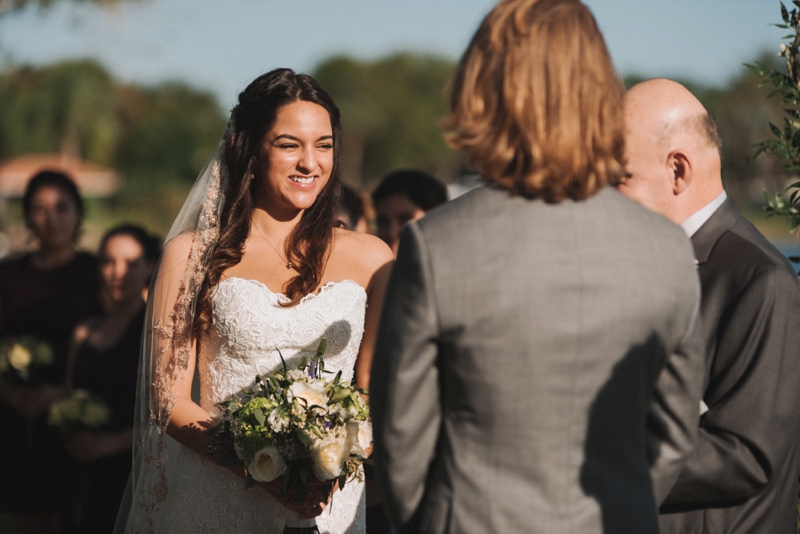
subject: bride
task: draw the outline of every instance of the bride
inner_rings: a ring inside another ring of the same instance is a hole
[[[333,227],[340,185],[336,173],[341,115],[329,95],[311,77],[280,68],[258,77],[241,94],[217,151],[195,185],[171,230],[150,296],[139,384],[133,473],[117,524],[117,532],[187,533],[191,532],[282,533],[288,511],[301,518],[315,517],[320,532],[365,532],[363,484],[352,482],[324,501],[320,484],[311,482],[304,502],[277,500],[282,478],[246,490],[243,466],[221,467],[209,448],[212,441],[207,430],[215,426],[219,411],[213,406],[252,382],[256,374],[271,373],[280,367],[279,349],[291,367],[314,351],[323,336],[328,343],[326,370],[342,371],[343,379],[355,378],[359,387],[368,387],[373,344],[393,253],[378,238]]]

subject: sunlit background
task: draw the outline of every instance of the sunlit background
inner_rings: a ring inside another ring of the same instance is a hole
[[[344,113],[342,179],[368,191],[379,177],[398,166],[426,168],[454,187],[472,173],[459,156],[445,146],[435,124],[445,113],[445,85],[462,50],[493,2],[486,0],[184,0],[50,1],[0,0],[0,227],[3,251],[25,245],[26,234],[20,219],[18,178],[47,158],[67,158],[86,178],[85,193],[91,198],[82,246],[92,248],[105,227],[124,220],[138,222],[164,235],[185,194],[218,139],[239,92],[258,74],[283,66],[314,75],[331,92]],[[621,75],[628,84],[643,78],[665,76],[685,82],[718,119],[724,143],[724,180],[730,196],[776,243],[789,244],[788,222],[762,219],[763,191],[783,188],[782,162],[763,157],[749,161],[755,143],[770,137],[768,123],[782,121],[780,105],[742,64],[757,61],[776,62],[782,31],[772,25],[780,21],[780,3],[772,0],[589,0]]]

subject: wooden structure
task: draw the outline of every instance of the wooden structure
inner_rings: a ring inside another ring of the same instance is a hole
[[[88,162],[65,154],[52,153],[48,154],[28,154],[0,162],[0,198],[18,198],[22,196],[28,180],[36,173],[43,170],[57,170],[65,173],[73,179],[84,197],[103,198],[114,195],[120,188],[122,184],[122,180],[118,173],[112,169]]]

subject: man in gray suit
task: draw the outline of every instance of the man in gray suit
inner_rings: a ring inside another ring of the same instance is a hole
[[[622,174],[621,88],[601,35],[589,10],[577,0],[504,0],[485,19],[461,61],[454,84],[448,138],[480,169],[488,184],[434,210],[405,229],[384,306],[370,385],[378,471],[390,517],[400,533],[657,533],[657,505],[666,496],[691,449],[698,422],[703,357],[699,313],[699,286],[689,244],[678,228],[604,185]]]
[[[627,174],[619,187],[620,191],[680,225],[692,240],[703,292],[702,313],[705,338],[707,376],[698,441],[685,468],[661,510],[662,533],[774,533],[797,534],[797,491],[800,432],[800,292],[796,275],[785,259],[726,198],[720,174],[720,142],[714,122],[697,99],[680,84],[658,78],[633,87],[625,97]]]

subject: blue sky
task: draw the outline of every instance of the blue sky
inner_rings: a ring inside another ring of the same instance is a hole
[[[61,1],[45,12],[35,7],[0,16],[0,67],[12,64],[44,64],[61,59],[87,57],[96,58],[122,80],[148,84],[176,78],[213,91],[225,108],[230,107],[239,91],[254,77],[274,67],[287,66],[300,71],[311,71],[320,60],[340,52],[369,60],[400,50],[422,51],[457,58],[494,0],[139,0],[111,8]],[[742,63],[754,60],[762,50],[777,51],[783,31],[770,26],[781,18],[778,0],[586,0],[605,35],[617,68],[623,74],[688,78],[710,85],[722,85],[742,72]]]

